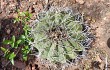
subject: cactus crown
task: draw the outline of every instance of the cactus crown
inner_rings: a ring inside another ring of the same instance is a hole
[[[39,18],[37,22],[36,21],[36,26],[34,26],[32,33],[32,34],[34,38],[34,47],[38,49],[39,53],[39,57],[45,59],[49,60],[49,61],[53,62],[57,63],[55,62],[65,63],[69,61],[71,59],[76,59],[79,54],[79,52],[81,52],[85,50],[84,45],[81,43],[83,42],[87,39],[87,35],[84,33],[84,29],[83,24],[81,21],[75,20],[76,18],[76,16],[68,13],[64,11],[58,12],[52,12],[48,11],[50,12],[42,13],[39,14]]]

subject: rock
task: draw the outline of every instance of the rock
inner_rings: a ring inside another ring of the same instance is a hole
[[[10,34],[11,30],[9,29],[7,29],[7,34]]]
[[[78,2],[80,4],[84,4],[85,1],[83,0],[76,0],[76,2]]]
[[[49,0],[45,0],[45,3],[48,4],[49,2]]]

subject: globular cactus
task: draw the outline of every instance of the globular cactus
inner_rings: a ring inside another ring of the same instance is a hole
[[[32,30],[32,34],[34,38],[34,47],[38,49],[39,53],[39,57],[45,59],[49,60],[49,61],[57,63],[57,62],[61,63],[65,63],[69,61],[70,59],[74,59],[78,57],[80,51],[81,52],[85,50],[85,48],[83,42],[86,41],[87,37],[87,36],[84,32],[84,26],[82,22],[74,19],[77,18],[74,15],[67,12],[66,11],[54,12],[48,11],[50,12],[41,13],[39,14],[39,18],[37,22],[36,21],[36,26],[34,26]]]

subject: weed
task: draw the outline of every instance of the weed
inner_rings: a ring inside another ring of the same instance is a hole
[[[16,56],[17,55],[13,52],[9,52],[11,51],[5,48],[1,47],[1,49],[4,53],[4,57],[9,60],[10,60],[13,65],[14,65],[14,59]]]
[[[11,40],[4,40],[3,43],[4,44],[10,45],[11,47],[11,49],[8,49],[1,47],[1,49],[4,53],[4,57],[9,60],[10,60],[13,65],[14,65],[14,59],[17,55],[19,51],[21,50],[22,52],[23,58],[26,62],[27,58],[27,57],[30,51],[30,49],[29,45],[30,47],[29,43],[32,39],[32,38],[28,36],[30,35],[28,35],[30,31],[30,29],[28,25],[26,23],[30,20],[31,16],[32,15],[28,12],[18,12],[18,16],[15,18],[14,23],[22,23],[23,24],[23,28],[24,32],[17,40],[15,36],[14,37],[13,35]],[[18,50],[18,52],[16,53],[13,51],[9,51],[12,49],[17,50],[15,49],[19,49],[17,48],[21,45],[25,46],[20,48],[22,49]]]

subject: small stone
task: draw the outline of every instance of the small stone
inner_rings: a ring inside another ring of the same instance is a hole
[[[76,2],[78,2],[80,4],[84,4],[84,0],[76,0]]]
[[[18,15],[19,14],[15,13],[14,12],[13,17],[18,17]]]
[[[7,34],[10,34],[11,30],[9,29],[7,29]]]
[[[48,4],[49,2],[49,0],[45,0],[45,3]]]

